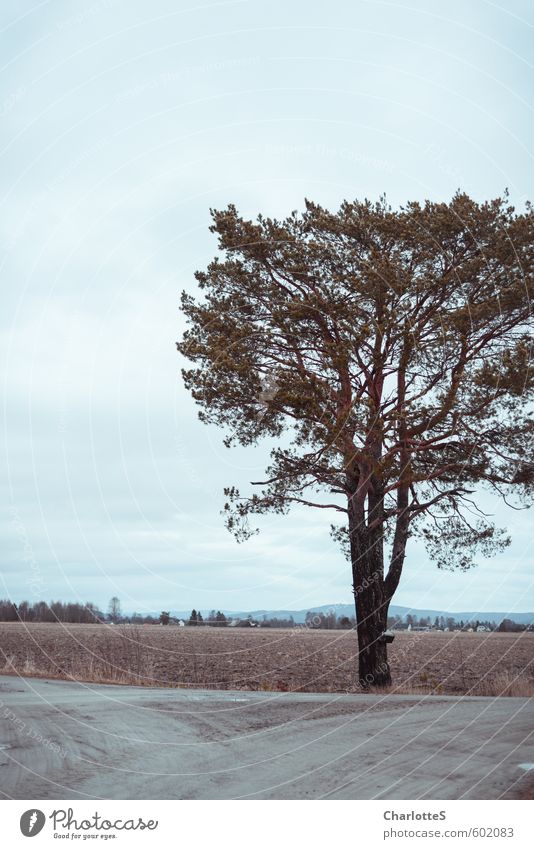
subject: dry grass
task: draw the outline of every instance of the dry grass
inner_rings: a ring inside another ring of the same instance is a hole
[[[6,642],[5,636],[12,636],[12,629],[23,628],[20,649],[16,652],[4,653],[4,666],[0,671],[5,674],[89,681],[97,683],[115,683],[135,685],[154,685],[153,654],[149,646],[144,645],[139,627],[125,626],[113,630],[106,628],[95,630],[94,626],[52,625],[6,625],[7,632],[1,624],[0,629],[3,638],[1,642],[3,648]],[[45,627],[53,629],[54,639],[50,642],[48,631],[39,630]],[[76,628],[85,629],[77,633]]]
[[[264,629],[252,630],[139,626],[115,627],[80,625],[2,623],[0,627],[0,665],[3,673],[105,683],[273,691],[358,692],[356,636],[352,632]],[[498,696],[534,696],[534,634],[416,633],[398,633],[390,649],[390,660],[395,684],[388,692],[412,694],[456,694]]]
[[[470,696],[479,696],[496,697],[500,696],[534,698],[534,678],[526,674],[515,674],[509,671],[502,671],[492,676],[487,675],[461,691],[455,690],[455,694],[460,694]],[[439,695],[449,693],[440,682],[426,679],[424,675],[420,681],[414,680],[413,683],[405,682],[380,690],[371,687],[369,692],[380,693],[411,695]]]
[[[534,697],[534,678],[514,675],[509,672],[501,672],[490,679],[486,679],[475,684],[472,695],[489,696],[505,696],[528,697]]]

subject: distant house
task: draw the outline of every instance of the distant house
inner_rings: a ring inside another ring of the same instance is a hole
[[[181,619],[179,619],[176,624],[177,624],[178,627],[185,627],[185,621]]]
[[[227,627],[242,627],[246,628],[253,627],[259,627],[259,623],[250,619],[233,619],[231,620],[227,620]]]

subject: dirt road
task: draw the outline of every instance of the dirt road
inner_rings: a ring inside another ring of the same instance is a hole
[[[158,799],[239,799],[357,799],[376,798],[417,799],[471,799],[522,798],[532,774],[519,766],[534,762],[534,705],[532,699],[387,696],[234,692],[126,687],[0,676],[0,790],[2,798],[29,799],[121,798]]]

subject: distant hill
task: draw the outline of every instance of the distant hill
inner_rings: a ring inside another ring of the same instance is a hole
[[[473,610],[454,613],[446,610],[420,609],[390,605],[390,616],[398,616],[404,618],[408,613],[418,618],[429,617],[433,620],[437,617],[454,618],[457,622],[477,620],[500,622],[504,619],[510,619],[517,623],[526,625],[534,622],[534,612],[499,611],[479,611]],[[242,611],[221,610],[227,617],[240,618],[245,618],[250,615],[255,619],[261,620],[263,617],[285,619],[292,617],[297,624],[304,623],[307,611],[327,613],[333,610],[338,616],[346,616],[350,617],[354,615],[354,604],[337,603],[318,606],[312,606],[299,610],[265,609]],[[188,618],[192,610],[171,610],[171,616],[184,619]],[[160,611],[148,611],[142,615],[159,616]],[[205,619],[211,611],[202,609],[201,613]]]

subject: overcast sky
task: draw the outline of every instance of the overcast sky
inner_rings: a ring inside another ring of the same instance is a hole
[[[184,327],[179,312],[179,291],[194,288],[193,271],[204,267],[217,250],[208,211],[234,202],[244,215],[283,215],[302,206],[305,195],[335,209],[343,199],[387,196],[394,206],[410,199],[448,200],[459,186],[480,200],[508,189],[517,206],[534,197],[532,152],[534,8],[528,0],[486,1],[282,0],[206,3],[199,0],[3,1],[0,8],[1,225],[3,450],[0,596],[106,602],[116,593],[125,609],[302,607],[351,600],[349,566],[329,539],[326,511],[296,511],[287,518],[265,519],[260,536],[239,547],[222,525],[223,485],[259,479],[267,451],[224,449],[220,433],[199,423],[193,403],[183,389],[175,343]],[[467,574],[439,573],[417,545],[412,546],[395,602],[406,606],[462,610],[533,610],[531,513],[514,513],[486,502],[513,534],[513,547]]]

